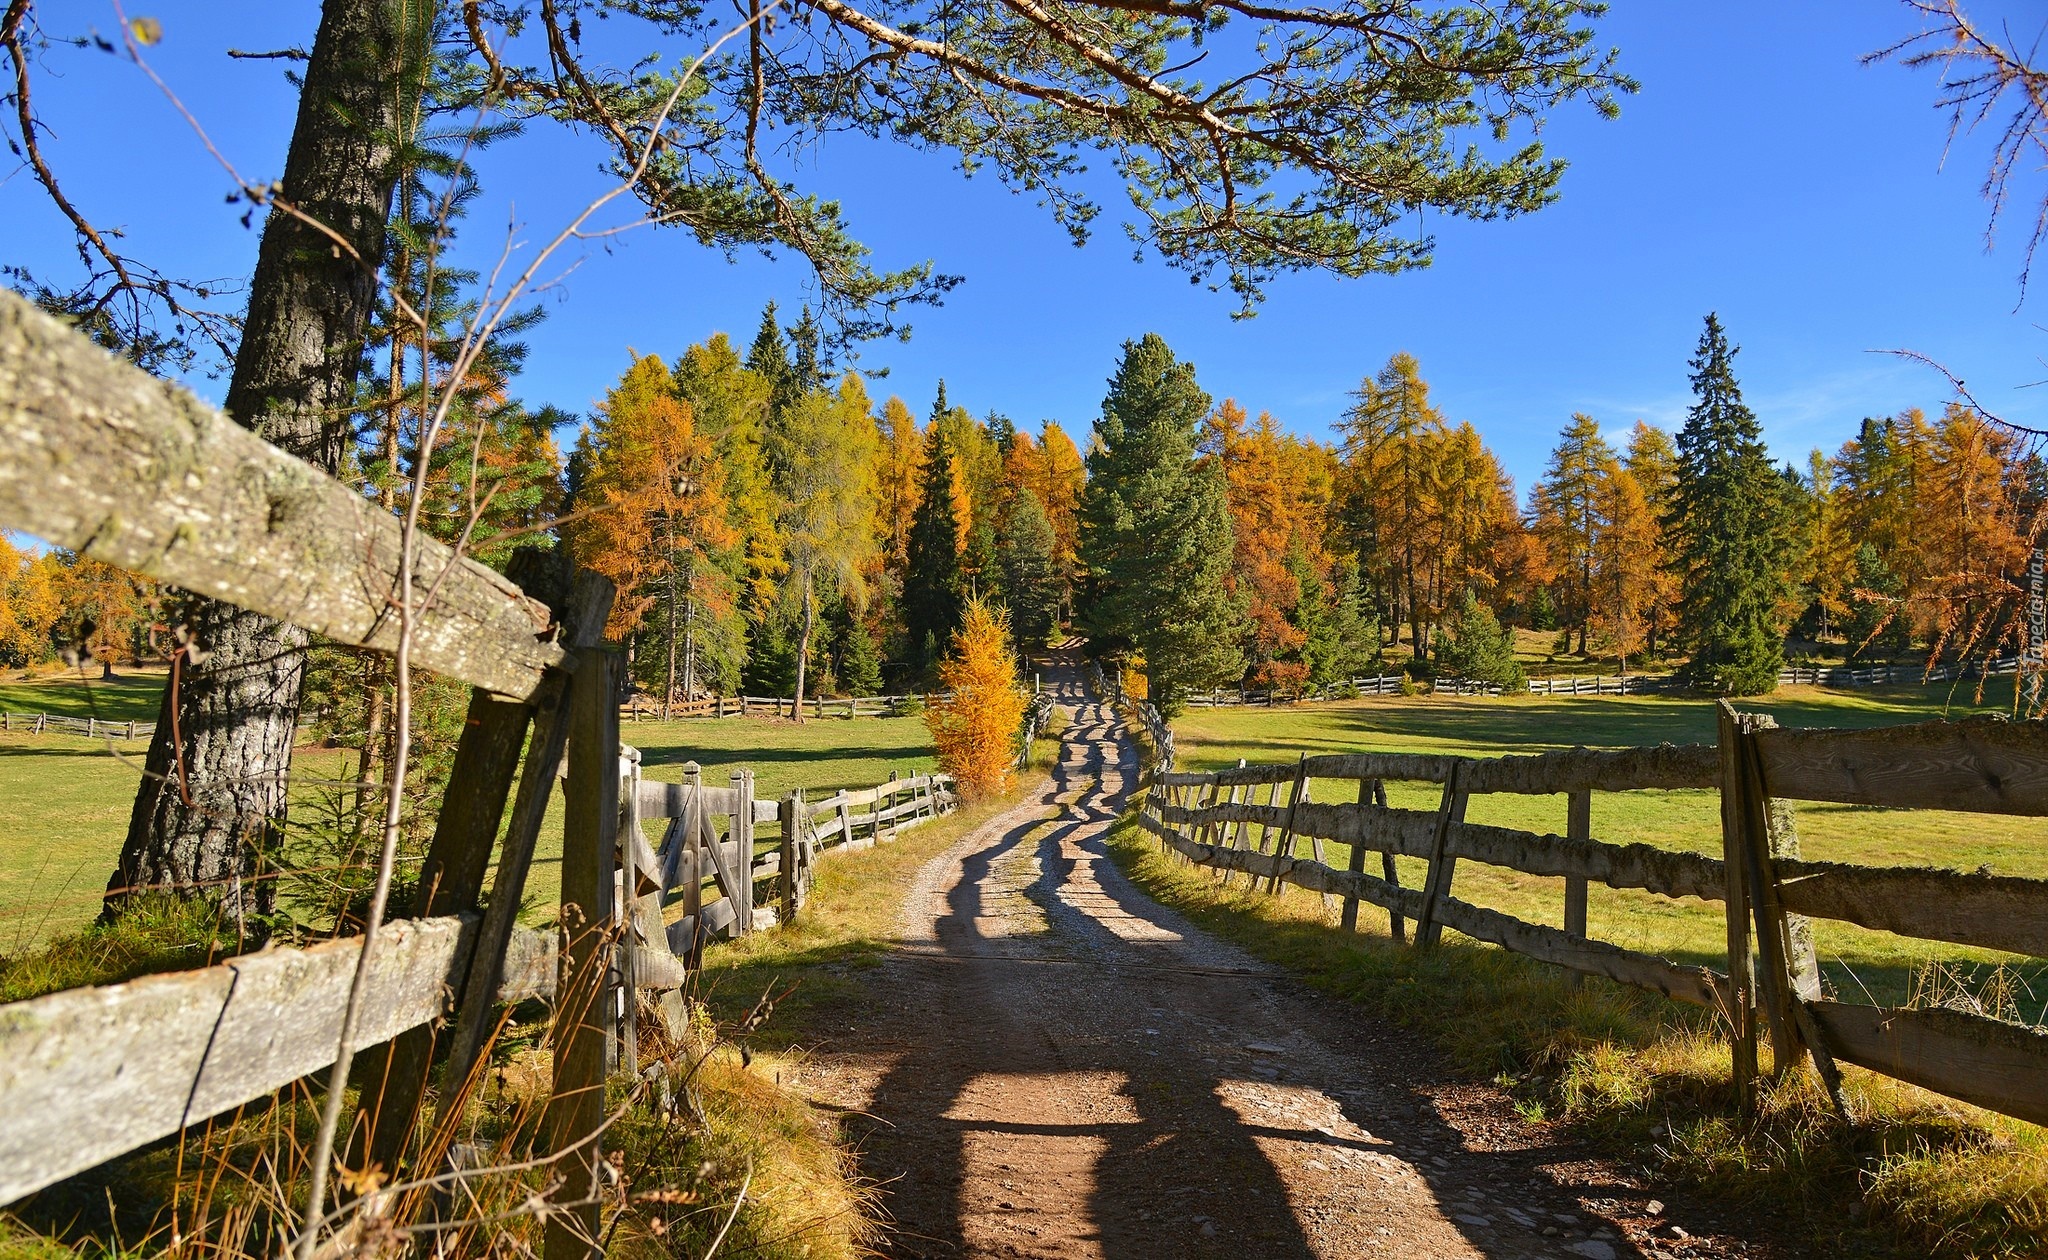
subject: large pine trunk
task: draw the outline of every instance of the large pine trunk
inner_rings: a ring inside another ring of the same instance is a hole
[[[391,146],[397,124],[397,7],[386,0],[326,0],[305,77],[283,179],[282,200],[326,227],[348,247],[279,208],[268,212],[252,284],[249,308],[226,399],[226,412],[277,445],[330,472],[338,470],[350,438],[354,390],[382,257],[394,175]],[[287,816],[287,773],[299,708],[307,636],[302,630],[216,600],[188,600],[184,622],[197,649],[163,699],[118,868],[109,881],[104,914],[114,916],[131,890],[156,888],[187,895],[222,895],[234,917],[269,908],[270,884],[252,882],[261,854],[279,840]]]

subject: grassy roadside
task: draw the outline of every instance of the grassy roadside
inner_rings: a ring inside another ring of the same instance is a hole
[[[923,863],[1037,789],[1057,743],[1049,737],[1036,746],[1034,768],[1013,796],[968,807],[870,850],[826,857],[812,898],[797,925],[710,948],[700,977],[704,1007],[682,1056],[689,1068],[698,1115],[685,1121],[645,1106],[628,1110],[609,1140],[636,1189],[653,1192],[620,1219],[607,1254],[629,1256],[701,1255],[730,1210],[733,1218],[720,1253],[774,1260],[834,1260],[872,1254],[874,1212],[829,1119],[780,1081],[814,1011],[853,990],[847,972],[875,964],[894,941],[903,888]],[[297,1097],[191,1136],[189,1144],[140,1153],[73,1180],[0,1215],[0,1259],[156,1254],[175,1211],[188,1243],[208,1234],[217,1241],[210,1254],[261,1255],[263,1226],[280,1220],[276,1195],[240,1174],[305,1144],[311,1097]],[[866,781],[878,751],[905,770],[931,763],[903,726],[877,730],[866,720],[859,724],[822,723],[787,738],[806,754],[787,758],[777,783],[816,788]],[[499,1044],[485,1095],[472,1110],[471,1135],[485,1143],[509,1142],[546,1087],[547,1054],[533,1042],[540,1025],[525,1022]],[[736,748],[758,748],[784,729],[706,723],[676,732],[699,751],[721,734]],[[755,1000],[770,985],[797,990],[763,1027],[731,1041]],[[207,1169],[215,1189],[204,1189],[213,1230],[196,1216],[194,1168]],[[515,1205],[525,1184],[515,1178],[498,1189]],[[277,1180],[289,1189],[296,1185],[288,1168]]]
[[[1363,906],[1360,933],[1344,933],[1314,895],[1295,889],[1276,897],[1219,885],[1212,873],[1169,855],[1128,819],[1111,834],[1111,853],[1139,887],[1207,929],[1301,976],[1310,984],[1431,1036],[1459,1070],[1505,1084],[1530,1120],[1555,1120],[1655,1176],[1756,1205],[1793,1223],[1818,1254],[2018,1258],[2048,1255],[2048,1132],[1850,1068],[1856,1123],[1847,1127],[1832,1115],[1810,1074],[1791,1077],[1768,1092],[1756,1123],[1745,1127],[1734,1114],[1727,1051],[1707,1014],[1598,979],[1575,989],[1560,971],[1489,946],[1453,939],[1427,954],[1392,942],[1383,915]]]
[[[825,1015],[864,994],[859,975],[879,964],[898,941],[903,892],[924,865],[988,821],[1042,791],[1045,773],[1057,754],[1058,716],[1035,746],[1032,763],[1015,790],[1003,798],[976,803],[902,835],[893,842],[855,853],[822,855],[813,891],[796,923],[713,947],[706,952],[701,979],[704,1000],[717,1018],[737,1021],[766,993],[787,993],[749,1043],[769,1053],[783,1053],[814,1039]]]

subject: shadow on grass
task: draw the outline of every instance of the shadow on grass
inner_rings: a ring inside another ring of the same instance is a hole
[[[75,747],[43,747],[30,745],[0,744],[0,758],[23,757],[112,757],[116,751],[122,754],[140,757],[145,753],[148,740],[121,741],[115,741],[115,749],[110,749],[103,745],[83,748]]]

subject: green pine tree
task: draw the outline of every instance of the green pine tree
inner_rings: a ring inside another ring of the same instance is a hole
[[[959,536],[953,497],[952,454],[943,429],[935,424],[928,427],[925,445],[923,483],[908,537],[908,555],[900,604],[904,633],[913,668],[921,672],[931,666],[959,626],[964,608],[959,555]],[[944,385],[941,381],[936,413],[942,414],[945,404]]]
[[[1897,601],[1904,591],[1904,583],[1886,562],[1874,544],[1865,542],[1859,545],[1854,557],[1854,574],[1849,586],[1849,612],[1843,624],[1851,659],[1885,654],[1909,647],[1908,623]]]
[[[1547,584],[1537,586],[1530,602],[1529,619],[1531,628],[1542,631],[1556,631],[1559,626],[1558,612],[1555,600]]]
[[[1161,337],[1149,333],[1139,341],[1125,343],[1118,370],[1111,380],[1087,463],[1089,478],[1082,500],[1082,558],[1089,575],[1078,612],[1096,645],[1111,652],[1135,647],[1143,656],[1152,700],[1170,717],[1187,693],[1237,679],[1246,665],[1240,647],[1244,618],[1240,600],[1225,588],[1235,544],[1219,468],[1200,469],[1194,462],[1197,426],[1209,409],[1210,397],[1198,387],[1192,365],[1177,361]]]
[[[1375,665],[1380,652],[1378,623],[1363,606],[1357,563],[1347,559],[1337,564],[1330,580],[1326,582],[1299,547],[1291,550],[1286,562],[1301,592],[1289,619],[1305,636],[1298,655],[1309,667],[1309,681],[1320,684],[1344,681]]]
[[[741,676],[742,694],[784,698],[794,693],[797,668],[797,652],[790,618],[778,609],[769,613],[751,626],[746,663]]]
[[[807,302],[801,307],[798,321],[786,333],[792,351],[791,364],[794,391],[799,396],[825,387],[830,364],[825,360],[822,343],[822,331]]]
[[[1022,648],[1041,648],[1048,642],[1055,628],[1061,595],[1054,530],[1036,494],[1028,488],[1019,491],[1007,512],[998,547],[1002,597],[1010,612],[1013,635]]]
[[[1785,594],[1793,522],[1782,479],[1769,458],[1756,417],[1744,403],[1731,364],[1734,353],[1716,316],[1708,315],[1690,380],[1697,400],[1677,438],[1679,458],[1671,512],[1665,521],[1679,587],[1678,638],[1692,656],[1685,675],[1694,686],[1720,694],[1751,695],[1772,691],[1783,660],[1783,632],[1778,605]]]
[[[1480,601],[1472,590],[1467,587],[1436,645],[1436,662],[1440,676],[1501,685],[1510,695],[1521,691],[1526,681],[1524,671],[1515,657],[1512,632],[1503,628],[1493,611]]]
[[[776,305],[771,300],[763,310],[760,326],[747,354],[744,366],[768,384],[768,406],[761,423],[760,442],[762,460],[772,485],[781,490],[792,460],[782,418],[808,391],[800,385],[796,368],[790,362],[781,328],[777,322]]]
[[[854,696],[871,696],[881,692],[881,659],[873,638],[852,599],[841,599],[833,610],[830,629],[833,641],[830,655],[835,677],[846,694]]]

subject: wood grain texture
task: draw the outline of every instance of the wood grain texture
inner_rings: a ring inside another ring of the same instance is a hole
[[[2048,730],[2039,723],[1975,719],[1962,722],[1941,721],[1865,730],[1772,729],[1755,732],[1767,792],[1771,797],[1901,808],[1926,808],[1999,814],[2048,815]]]
[[[1538,875],[1580,877],[1617,888],[1637,888],[1667,896],[1721,900],[1726,894],[1723,862],[1694,853],[1667,850],[1639,843],[1619,844],[1554,835],[1543,835],[1485,824],[1457,823],[1450,830],[1446,840],[1453,855]]]
[[[1658,992],[1668,997],[1711,1009],[1720,1009],[1721,978],[1708,968],[1682,966],[1658,957],[1629,950],[1603,942],[1574,937],[1557,929],[1527,923],[1504,914],[1445,896],[1436,906],[1438,923],[1467,935],[1548,962]]]
[[[2048,880],[1920,868],[1873,868],[1823,862],[1781,859],[1775,863],[1782,902],[1787,910],[1812,917],[1835,919],[1909,936],[2002,950],[2035,957],[2048,957]]]
[[[548,1215],[544,1253],[548,1260],[570,1260],[591,1255],[601,1226],[603,1089],[614,1016],[611,985],[617,826],[619,821],[619,702],[625,665],[621,652],[605,648],[579,649],[568,702],[569,731],[560,889],[561,954],[552,1035],[552,1089],[544,1119],[546,1151],[563,1154],[555,1167],[563,1181],[553,1200],[562,1209]]]
[[[1607,750],[1577,748],[1535,755],[1473,760],[1464,784],[1473,793],[1547,794],[1589,790],[1704,789],[1719,785],[1718,753],[1713,745],[1667,745]]]
[[[1906,1010],[1817,1001],[1806,1004],[1834,1057],[1982,1107],[2037,1124],[2048,1125],[2048,1033],[1946,1009]]]
[[[334,1062],[346,998],[362,945],[356,938],[303,949],[271,949],[210,968],[52,994],[0,1007],[0,1182],[2,1204],[194,1123],[260,1097]],[[376,1044],[440,1015],[450,986],[460,975],[477,920],[453,917],[395,922],[384,927],[370,963],[355,1050]]]
[[[13,293],[0,289],[0,523],[96,559],[302,627],[336,641],[390,652],[398,629],[387,602],[397,583],[400,521],[317,468],[280,450],[184,391],[117,360]],[[413,576],[422,591],[441,581],[439,596],[414,620],[414,666],[505,695],[526,698],[564,653],[547,638],[551,617],[508,579],[430,539],[420,542]]]

